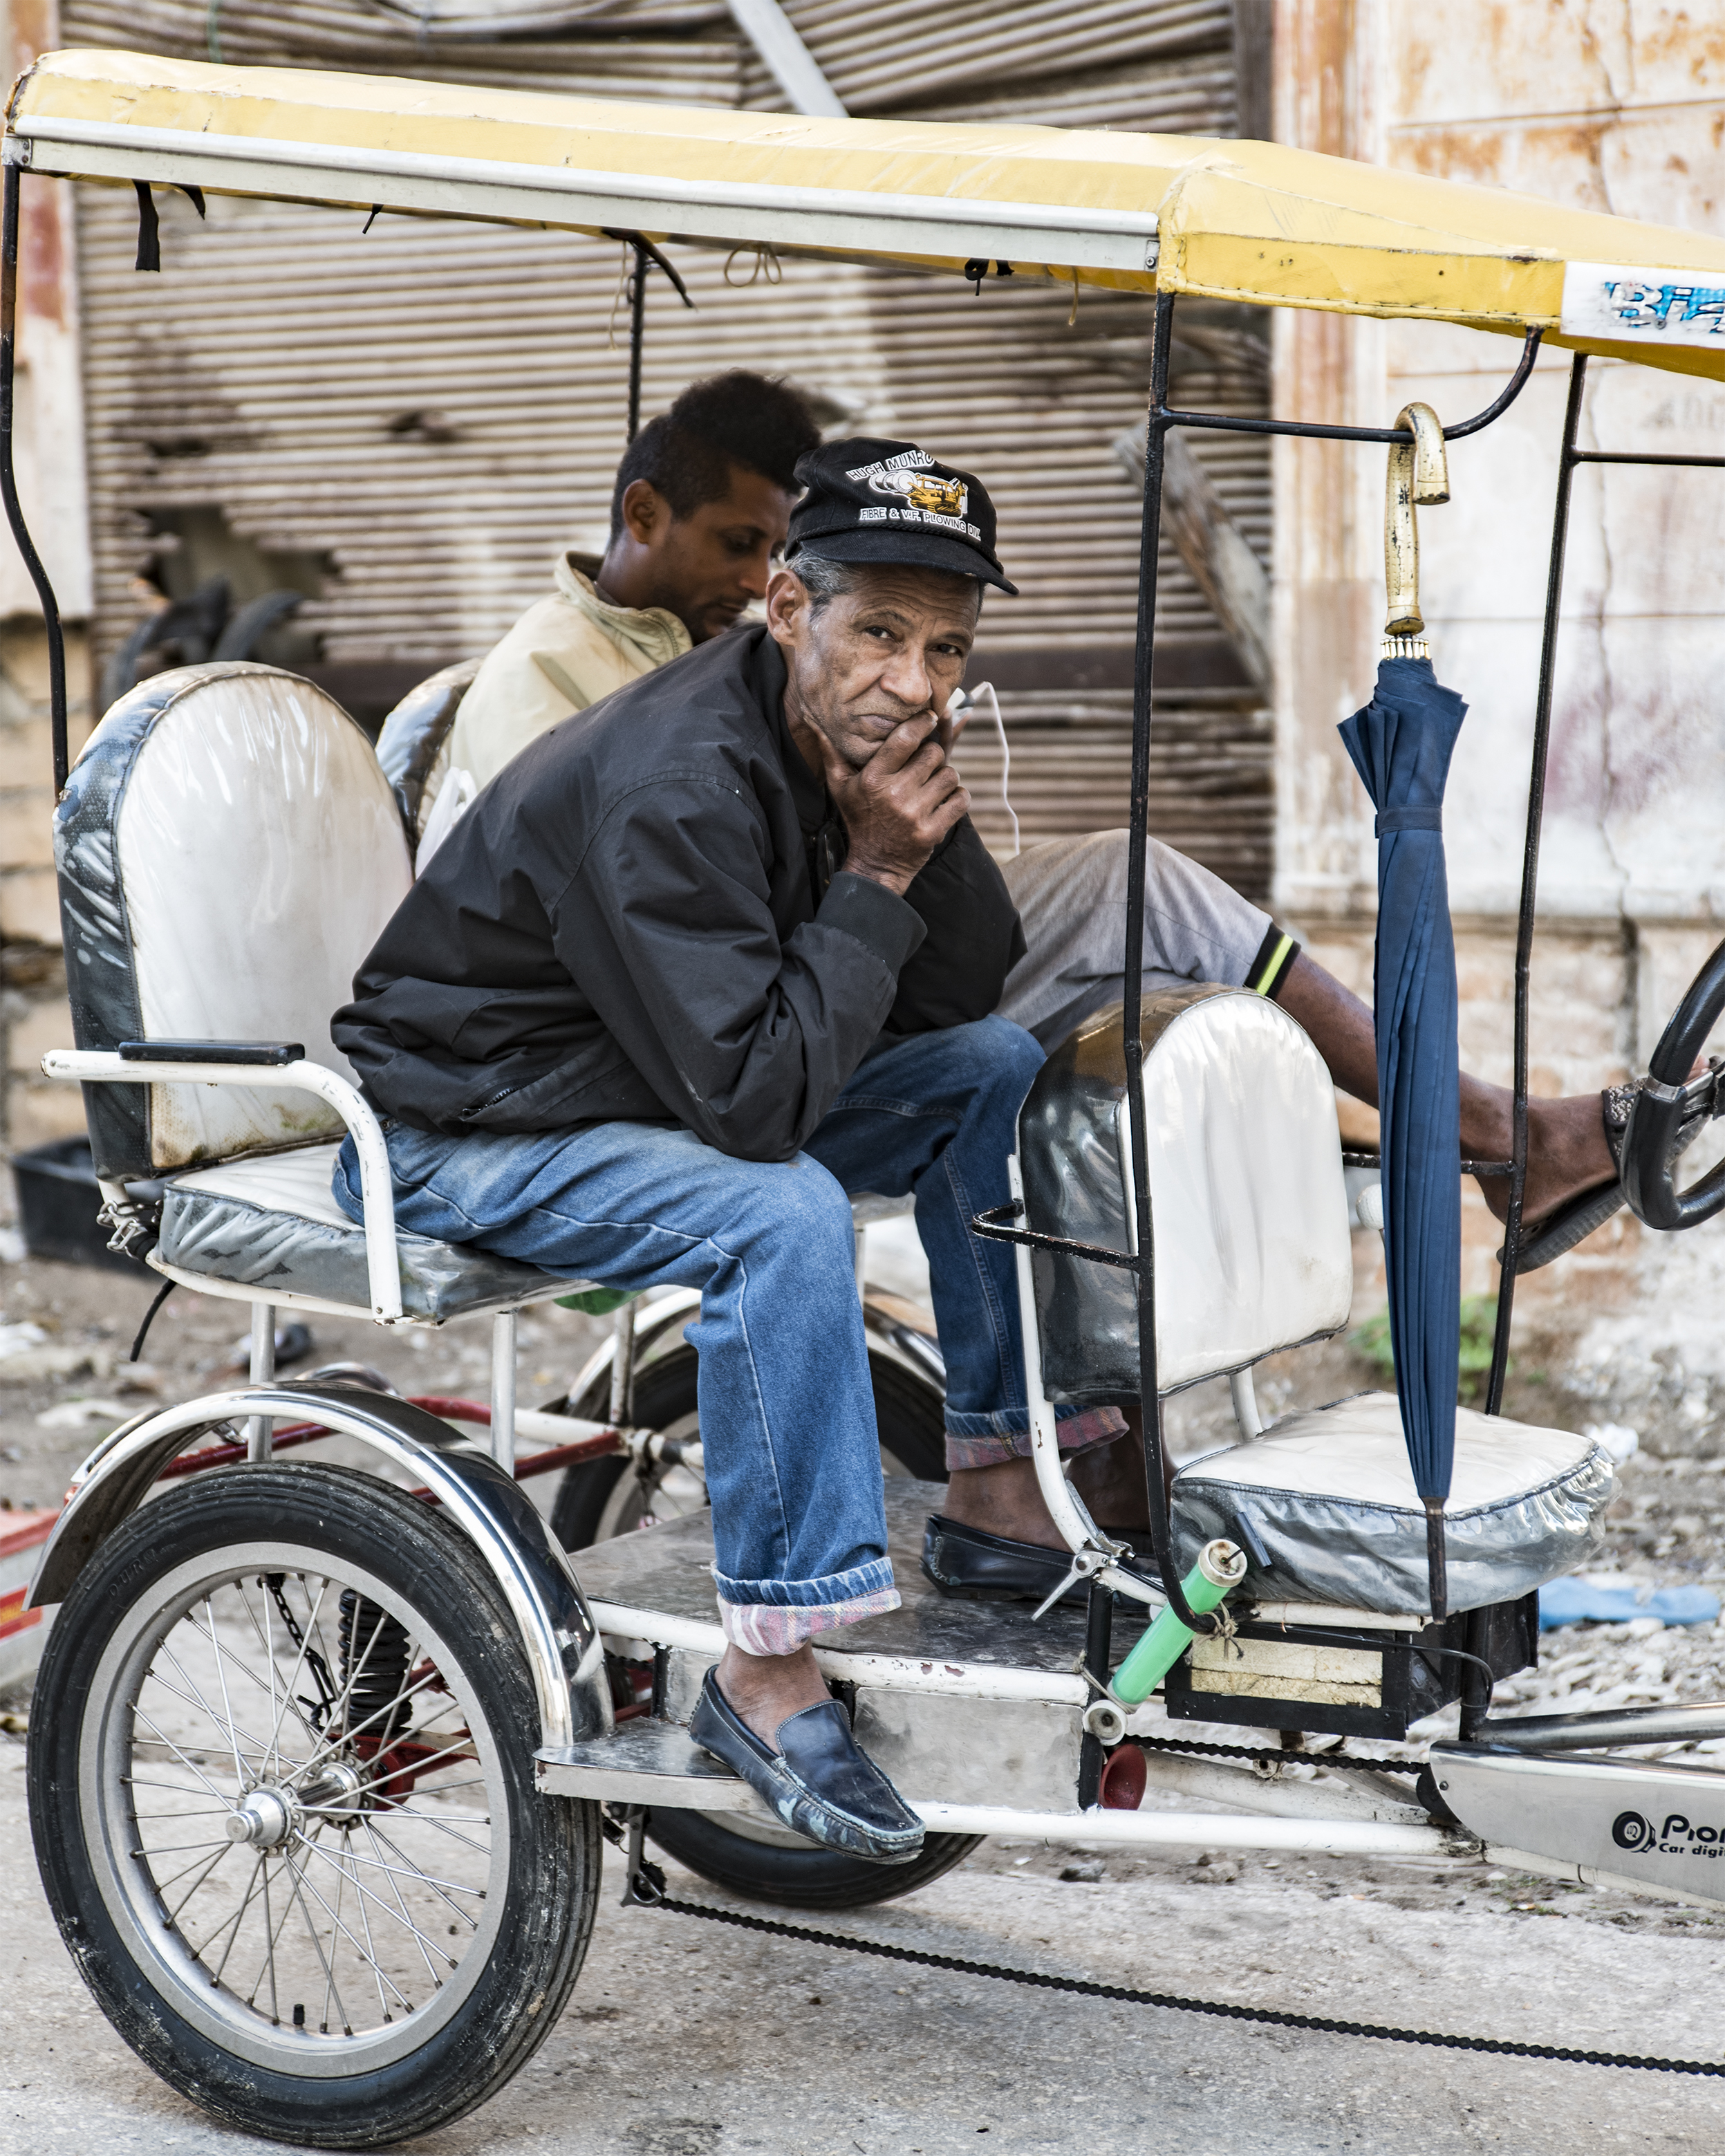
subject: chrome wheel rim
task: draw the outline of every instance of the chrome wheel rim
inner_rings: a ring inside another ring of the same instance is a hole
[[[305,2077],[371,2071],[418,2048],[459,2011],[485,1970],[510,1886],[509,1815],[499,1745],[468,1674],[439,1628],[367,1567],[285,1541],[234,1545],[177,1566],[126,1611],[109,1642],[80,1715],[80,1794],[86,1847],[106,1910],[164,2002],[225,2050],[255,2065]],[[342,1592],[352,1598],[348,1638],[341,1638]]]

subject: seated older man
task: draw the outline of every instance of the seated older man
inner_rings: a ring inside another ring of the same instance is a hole
[[[1029,1033],[993,1013],[1024,943],[1006,885],[969,822],[945,713],[969,653],[984,583],[1012,592],[993,551],[995,515],[980,484],[902,444],[855,439],[805,455],[786,567],[772,576],[765,624],[711,639],[532,741],[482,791],[383,932],[331,1029],[385,1119],[401,1224],[630,1291],[666,1281],[699,1287],[700,1412],[726,1652],[707,1676],[693,1733],[758,1789],[787,1824],[826,1845],[890,1863],[916,1852],[922,1825],[856,1745],[813,1659],[814,1635],[896,1606],[846,1191],[912,1192],[948,1371],[949,1515],[978,1526],[1022,1507],[1029,1426],[1012,1254],[968,1232],[976,1210],[1004,1202],[1016,1114],[1043,1053]],[[1069,1450],[1109,1441],[1123,1426],[1114,1409],[1090,1409],[1061,1422]],[[357,1165],[344,1147],[336,1199],[359,1218]]]

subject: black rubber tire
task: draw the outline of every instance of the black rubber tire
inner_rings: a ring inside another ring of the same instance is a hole
[[[932,1383],[871,1348],[869,1364],[881,1446],[917,1479],[943,1482],[946,1478],[943,1398]],[[611,1457],[566,1470],[551,1515],[551,1527],[565,1548],[573,1552],[593,1546],[619,1481],[634,1471],[626,1459]],[[634,1421],[644,1429],[664,1430],[696,1413],[697,1353],[681,1342],[639,1370],[635,1384]],[[607,1412],[604,1402],[589,1396],[569,1407],[571,1414],[593,1418]]]
[[[757,1841],[725,1828],[709,1815],[680,1810],[648,1813],[645,1831],[657,1845],[699,1876],[741,1897],[804,1910],[822,1911],[860,1907],[894,1899],[927,1886],[957,1866],[978,1846],[982,1837],[930,1834],[918,1856],[906,1865],[886,1866],[816,1847],[800,1850]]]
[[[98,2004],[122,2038],[164,2081],[216,2118],[254,2135],[321,2147],[367,2149],[428,2133],[476,2108],[523,2067],[555,2025],[585,1958],[600,1883],[598,1806],[542,1796],[533,1781],[540,1723],[526,1656],[502,1596],[470,1544],[438,1512],[371,1476],[336,1466],[285,1465],[208,1472],[150,1502],[98,1546],[57,1615],[39,1675],[28,1761],[30,1814],[39,1866],[61,1934]],[[497,1740],[512,1852],[506,1907],[485,1960],[465,1998],[421,2046],[367,2071],[315,2076],[274,2070],[224,2046],[176,2009],[177,1993],[139,1959],[102,1898],[81,1807],[80,1765],[100,1701],[85,1706],[105,1650],[133,1607],[181,1565],[258,1542],[292,1543],[358,1566],[420,1608],[434,1597],[434,1618]]]

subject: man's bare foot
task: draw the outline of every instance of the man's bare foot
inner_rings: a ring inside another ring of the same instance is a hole
[[[777,1730],[784,1719],[809,1707],[820,1704],[831,1696],[817,1666],[812,1647],[806,1643],[788,1656],[757,1656],[747,1653],[732,1643],[727,1645],[717,1667],[716,1681],[725,1701],[755,1735],[778,1751]]]
[[[1573,1198],[1615,1178],[1617,1171],[1605,1135],[1600,1096],[1596,1093],[1558,1099],[1540,1098],[1529,1101],[1528,1164],[1522,1217],[1528,1224],[1541,1221]],[[1507,1160],[1512,1147],[1511,1097],[1506,1091],[1463,1078],[1461,1143],[1465,1157]],[[1480,1178],[1480,1185],[1490,1210],[1500,1220],[1507,1218],[1511,1187],[1508,1177]]]
[[[988,1467],[956,1471],[951,1475],[940,1512],[951,1521],[1007,1539],[1060,1550],[1066,1547],[1043,1501],[1032,1460],[1018,1457]],[[1070,1463],[1070,1480],[1099,1527],[1121,1533],[1147,1531],[1143,1451],[1138,1410],[1128,1409],[1129,1431],[1110,1445],[1082,1453]]]
[[[988,1466],[952,1472],[940,1512],[949,1520],[1003,1538],[1060,1549],[1066,1547],[1043,1502],[1031,1459],[1015,1458]]]
[[[1081,1453],[1070,1465],[1069,1481],[1099,1527],[1117,1534],[1145,1534],[1149,1532],[1142,1409],[1132,1404],[1122,1409],[1128,1426],[1127,1433],[1110,1444]],[[1165,1452],[1163,1464],[1164,1491],[1172,1488],[1173,1460]]]
[[[1605,1139],[1599,1095],[1530,1100],[1528,1168],[1522,1214],[1529,1224],[1540,1221],[1571,1199],[1612,1178],[1617,1172]],[[1341,1089],[1368,1105],[1377,1105],[1377,1075],[1372,1012],[1306,954],[1297,956],[1276,994],[1276,1001],[1304,1027]],[[1507,1089],[1483,1083],[1464,1072],[1461,1079],[1461,1149],[1464,1158],[1507,1161],[1512,1151],[1512,1096]],[[1489,1208],[1500,1220],[1507,1216],[1510,1188],[1508,1177],[1479,1178]]]

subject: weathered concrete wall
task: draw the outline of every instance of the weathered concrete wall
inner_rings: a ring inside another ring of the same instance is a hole
[[[1542,1093],[1588,1090],[1644,1068],[1660,1029],[1725,917],[1725,747],[1717,686],[1725,485],[1718,473],[1583,470],[1574,490],[1556,688],[1533,993],[1532,1086]],[[1286,0],[1277,16],[1278,133],[1306,146],[1672,225],[1717,228],[1725,182],[1725,3],[1681,8],[1584,0],[1456,0],[1440,9],[1399,0]],[[1422,590],[1437,673],[1470,700],[1446,808],[1445,834],[1461,968],[1463,1060],[1484,1076],[1509,1077],[1511,963],[1552,509],[1569,358],[1553,353],[1505,419],[1451,450],[1451,502],[1420,515]],[[1280,675],[1278,906],[1368,993],[1375,851],[1365,798],[1336,740],[1335,726],[1370,690],[1383,613],[1381,452],[1287,442],[1276,465]],[[1710,1321],[1725,1279],[1725,1228],[1661,1238],[1623,1219],[1520,1288],[1522,1327],[1610,1396],[1682,1372],[1692,1411],[1697,1381],[1725,1392],[1725,1339]],[[1455,418],[1487,404],[1517,357],[1509,339],[1447,328],[1289,315],[1278,324],[1278,407],[1286,414],[1382,424],[1414,398]],[[1586,446],[1718,454],[1725,442],[1725,389],[1594,360],[1581,436]],[[1490,1290],[1496,1226],[1470,1198],[1465,1288]]]

